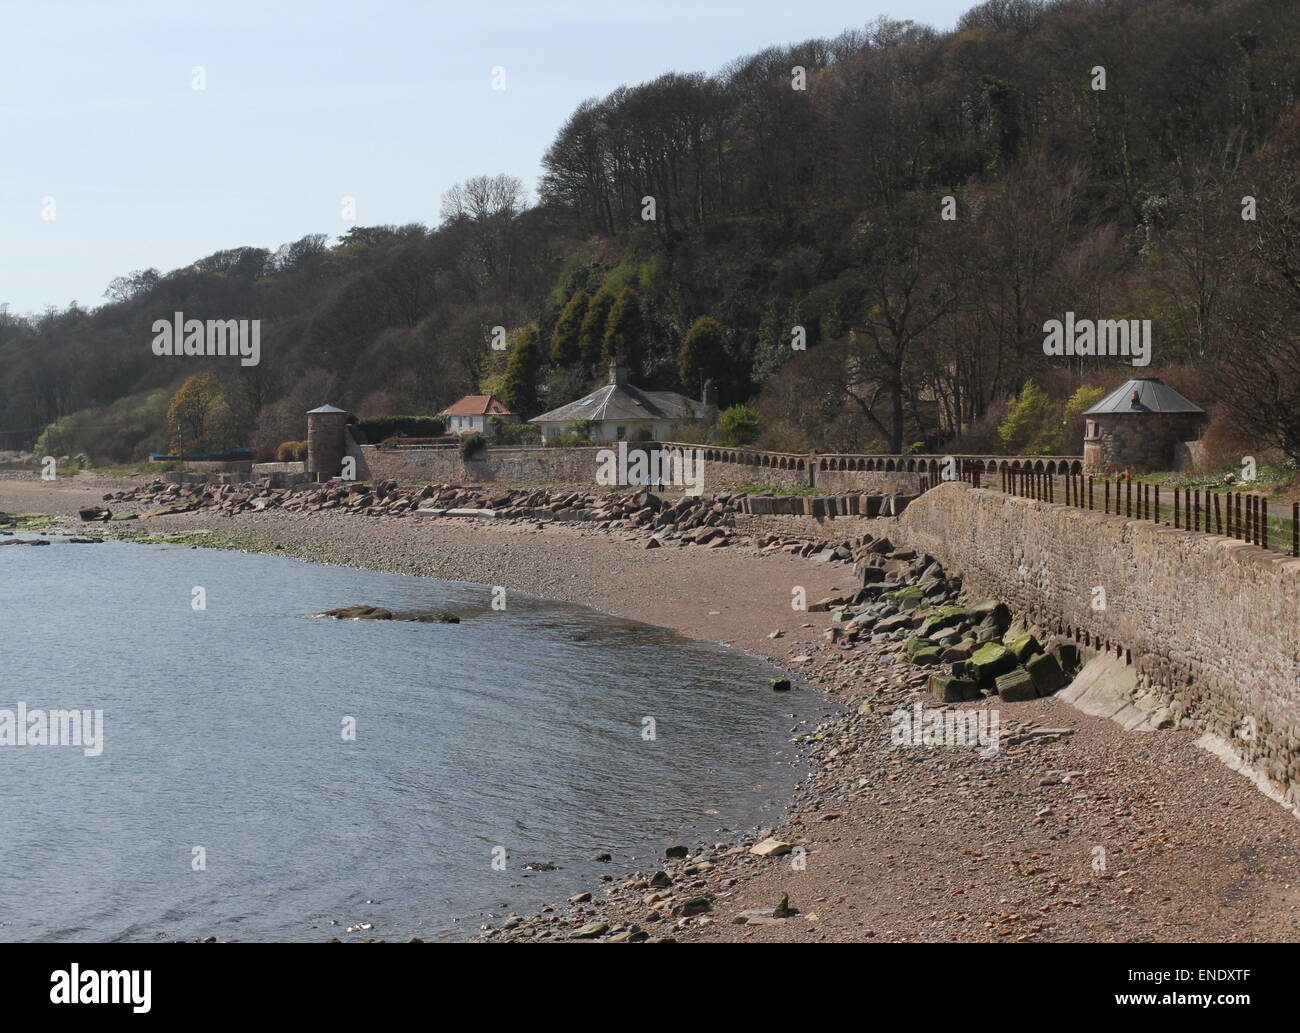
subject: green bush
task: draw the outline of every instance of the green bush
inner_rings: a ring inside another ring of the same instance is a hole
[[[481,457],[487,448],[487,441],[481,434],[474,433],[462,435],[459,444],[459,451],[462,459],[469,460]]]
[[[277,462],[294,462],[305,461],[307,457],[308,445],[307,441],[285,441],[276,448],[275,457]]]
[[[757,439],[759,432],[759,415],[751,406],[736,404],[724,410],[719,417],[719,426],[725,445],[740,446],[751,444]]]
[[[505,445],[535,445],[541,442],[541,433],[538,427],[528,424],[510,424],[497,419],[492,420],[493,432],[492,438],[494,443]]]
[[[386,415],[360,419],[350,425],[353,433],[360,444],[378,443],[395,436],[420,437],[437,437],[445,434],[445,422],[441,417],[431,416],[412,416]]]

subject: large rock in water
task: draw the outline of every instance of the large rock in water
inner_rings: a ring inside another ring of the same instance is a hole
[[[453,624],[460,623],[460,618],[453,614],[443,611],[430,612],[432,613],[419,614],[411,616],[399,615],[395,619],[427,623],[448,623]]]
[[[326,611],[318,616],[340,619],[373,620],[392,620],[394,615],[391,611],[382,608],[360,605],[357,606],[345,607]]]

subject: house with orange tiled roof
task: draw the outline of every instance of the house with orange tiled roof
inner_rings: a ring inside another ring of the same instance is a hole
[[[499,401],[490,395],[470,395],[462,398],[438,414],[445,419],[447,432],[453,434],[481,433],[489,436],[493,433],[492,421],[499,420],[503,423],[519,423],[519,416],[511,412]]]

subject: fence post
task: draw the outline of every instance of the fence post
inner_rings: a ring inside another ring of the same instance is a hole
[[[1109,515],[1110,507],[1110,481],[1108,477],[1104,482],[1104,511]]]
[[[1125,480],[1126,512],[1126,516],[1130,519],[1133,515],[1132,482],[1130,477],[1126,475]]]
[[[1300,502],[1293,502],[1292,513],[1292,556],[1300,556]]]
[[[1261,544],[1264,549],[1268,549],[1269,545],[1268,532],[1269,534],[1268,521],[1268,505],[1266,497],[1260,497],[1257,501],[1260,516]]]
[[[1160,485],[1157,483],[1154,487],[1154,495],[1155,499],[1154,512],[1154,519],[1158,524],[1160,520]]]
[[[1174,489],[1174,527],[1177,529],[1180,525],[1180,489],[1176,486]]]

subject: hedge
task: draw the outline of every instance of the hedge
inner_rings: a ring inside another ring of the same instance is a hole
[[[349,426],[360,444],[376,444],[398,435],[409,437],[432,438],[442,436],[445,430],[445,422],[441,417],[431,416],[414,416],[387,415],[360,419]]]

